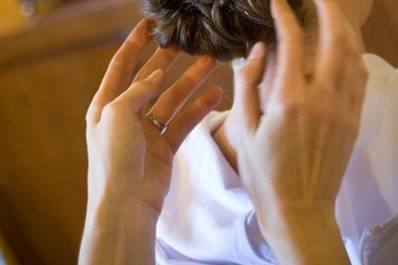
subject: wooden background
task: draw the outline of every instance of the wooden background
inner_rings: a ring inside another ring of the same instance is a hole
[[[375,4],[368,21],[363,30],[367,51],[378,54],[396,67],[398,67],[398,0],[374,0]]]
[[[13,32],[27,25],[28,23],[27,19],[23,16],[19,9],[18,1],[16,0],[1,0],[0,3],[0,36],[3,35]]]
[[[94,0],[75,4],[61,10],[52,15],[34,23],[26,29],[0,40],[0,221],[0,228],[20,264],[32,265],[75,264],[77,255],[84,217],[86,198],[86,155],[84,135],[84,115],[89,102],[96,90],[109,60],[133,25],[138,21],[137,0]],[[364,31],[367,47],[371,51],[379,54],[398,67],[398,2],[394,0],[379,0]],[[228,67],[219,69],[207,84],[219,80],[226,80],[224,86],[230,86],[230,73]],[[177,75],[193,58],[185,58],[172,71]],[[148,57],[150,52],[155,47],[151,47],[143,59]],[[221,108],[227,108],[226,103]]]

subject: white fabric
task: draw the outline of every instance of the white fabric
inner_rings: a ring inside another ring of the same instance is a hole
[[[231,264],[276,264],[275,260],[265,241],[259,235],[258,227],[251,202],[240,181],[239,177],[226,160],[210,134],[224,121],[227,113],[213,112],[195,129],[183,144],[175,158],[172,183],[158,224],[156,253],[158,265]],[[359,244],[362,233],[366,227],[382,223],[398,212],[398,72],[379,57],[369,54],[364,56],[364,60],[370,73],[370,77],[364,106],[361,132],[357,141],[337,203],[337,219],[349,254],[353,264],[359,264]]]

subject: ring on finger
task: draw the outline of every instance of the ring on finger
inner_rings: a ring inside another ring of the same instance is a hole
[[[163,122],[155,115],[150,112],[145,117],[154,125],[159,129],[160,133],[160,135],[164,135],[166,133],[168,126],[168,125]]]

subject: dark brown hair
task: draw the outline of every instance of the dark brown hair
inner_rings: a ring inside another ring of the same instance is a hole
[[[155,23],[153,34],[159,41],[161,47],[165,48],[173,46],[177,46],[186,52],[193,55],[208,54],[220,60],[225,61],[241,57],[246,57],[250,49],[256,42],[261,41],[268,43],[274,42],[275,38],[274,26],[270,8],[270,0],[143,0],[142,4],[142,8],[146,17],[152,19]],[[302,16],[302,0],[289,0],[290,4],[300,19]]]

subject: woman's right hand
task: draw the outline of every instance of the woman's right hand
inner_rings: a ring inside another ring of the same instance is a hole
[[[241,133],[240,142],[238,146],[238,163],[241,176],[254,204],[262,233],[282,264],[347,264],[348,260],[341,240],[334,213],[336,198],[358,134],[367,78],[367,73],[361,55],[361,47],[342,12],[334,0],[316,0],[320,24],[320,39],[313,70],[310,77],[303,70],[306,63],[304,33],[286,0],[272,0],[272,10],[278,34],[276,75],[272,86],[267,88],[269,92],[266,99],[261,100],[259,89],[265,72],[266,52],[264,45],[259,44],[255,46],[247,63],[239,75],[243,85],[237,89],[242,125],[238,127]]]

